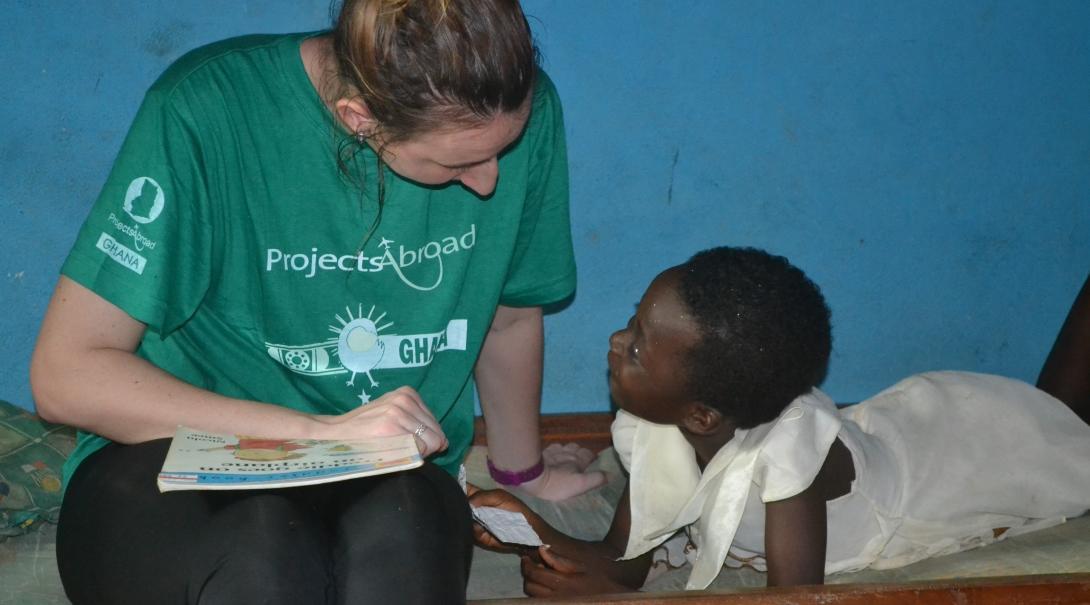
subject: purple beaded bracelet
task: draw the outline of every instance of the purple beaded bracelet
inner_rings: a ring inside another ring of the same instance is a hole
[[[513,487],[526,483],[535,479],[542,475],[545,469],[543,458],[540,458],[532,467],[519,471],[509,471],[501,470],[495,467],[490,459],[486,459],[488,469],[490,476],[494,479],[497,484]]]

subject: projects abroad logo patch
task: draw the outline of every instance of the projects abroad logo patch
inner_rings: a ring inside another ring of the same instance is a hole
[[[130,218],[140,224],[148,224],[153,222],[159,217],[165,205],[165,195],[160,185],[153,179],[149,177],[137,177],[130,184],[126,192],[123,209]]]
[[[102,232],[95,246],[112,259],[138,274],[142,274],[148,260],[138,252],[155,249],[157,242],[144,235],[140,230],[140,226],[154,222],[161,214],[165,206],[165,195],[160,185],[151,177],[136,177],[128,186],[122,206],[123,212],[137,224],[130,224],[114,213],[109,213],[107,219],[117,232],[131,238],[134,250],[123,244],[109,234]]]
[[[316,247],[304,252],[283,250],[276,248],[266,248],[264,263],[266,272],[278,272],[297,273],[309,279],[321,272],[333,271],[350,272],[379,272],[391,269],[406,286],[421,291],[432,291],[441,284],[444,276],[444,258],[472,249],[476,242],[476,224],[471,224],[468,231],[462,234],[449,236],[427,242],[422,245],[406,247],[392,239],[382,237],[378,246],[381,250],[380,255],[368,256],[362,251],[347,254],[323,251]]]
[[[266,351],[272,358],[292,372],[308,376],[329,376],[350,374],[344,385],[360,389],[358,396],[362,404],[368,403],[379,384],[372,373],[381,370],[400,369],[426,366],[431,364],[437,354],[449,351],[466,351],[468,324],[467,319],[452,319],[438,331],[405,334],[385,333],[395,326],[385,312],[380,312],[372,305],[365,315],[363,304],[358,304],[356,311],[346,306],[344,317],[335,314],[336,325],[329,325],[328,329],[334,336],[323,341],[298,344],[265,343]],[[357,375],[361,375],[367,379],[357,385]]]

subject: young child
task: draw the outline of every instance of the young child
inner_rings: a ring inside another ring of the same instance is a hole
[[[636,590],[643,584],[655,549],[680,531],[697,548],[687,589],[705,588],[726,565],[748,564],[768,572],[768,585],[822,584],[825,574],[862,569],[896,567],[1053,525],[1086,512],[1090,502],[1090,278],[1079,295],[1035,387],[1003,377],[960,372],[936,372],[913,376],[857,405],[839,409],[817,387],[825,373],[831,347],[830,313],[817,286],[785,259],[754,249],[724,247],[705,251],[655,277],[626,328],[610,336],[610,393],[620,409],[612,428],[615,447],[630,476],[608,534],[599,542],[579,541],[558,532],[506,491],[474,492],[473,506],[495,506],[523,512],[547,546],[522,555],[525,592],[536,597]],[[476,537],[481,546],[516,552],[477,526]]]

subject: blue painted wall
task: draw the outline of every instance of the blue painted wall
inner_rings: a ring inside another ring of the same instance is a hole
[[[607,410],[604,356],[608,334],[624,323],[651,277],[702,248],[722,243],[758,245],[788,256],[822,285],[835,315],[835,353],[826,388],[838,401],[861,399],[909,373],[938,368],[969,369],[1033,379],[1073,297],[1090,267],[1090,3],[1083,2],[807,2],[665,2],[525,0],[544,58],[565,103],[571,155],[573,227],[580,270],[580,287],[573,305],[547,319],[546,412]],[[326,1],[114,1],[78,4],[3,2],[0,57],[0,226],[4,244],[0,260],[0,397],[30,408],[27,359],[59,267],[106,174],[145,89],[171,60],[197,45],[237,34],[318,29],[329,23]]]

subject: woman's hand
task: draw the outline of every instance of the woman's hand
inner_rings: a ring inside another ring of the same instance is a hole
[[[541,454],[545,464],[545,471],[538,478],[520,485],[519,489],[537,498],[556,501],[567,499],[596,488],[606,483],[607,477],[602,471],[586,471],[595,458],[595,454],[590,450],[573,443],[563,445],[554,443],[544,449]]]
[[[405,434],[414,434],[422,456],[426,457],[447,448],[449,444],[439,424],[418,393],[412,387],[404,386],[383,395],[371,402],[341,415],[314,417],[323,425],[313,437],[324,439],[358,439],[372,437],[384,437]]]

